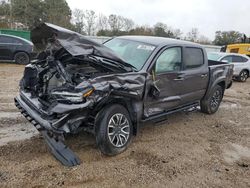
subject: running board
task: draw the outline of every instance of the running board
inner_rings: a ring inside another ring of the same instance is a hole
[[[153,121],[157,121],[157,119],[160,119],[159,122],[163,119],[167,117],[166,116],[174,113],[187,110],[191,108],[195,109],[198,105],[199,107],[199,103],[197,102],[198,103],[189,104],[191,105],[181,107],[177,109],[175,109],[168,111],[158,114],[154,115],[142,120],[142,122]]]
[[[50,136],[47,131],[40,131],[43,136],[45,140],[45,141],[49,147],[49,148],[51,152],[57,160],[61,162],[64,165],[70,167],[78,165],[81,163],[80,159],[75,155],[73,151],[66,146],[61,140],[62,139],[57,140],[56,141],[54,137],[50,137]]]

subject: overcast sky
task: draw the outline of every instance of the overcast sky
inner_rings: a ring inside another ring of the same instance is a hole
[[[216,30],[236,30],[244,33],[250,36],[250,24],[249,20],[250,16],[250,0],[66,0],[73,11],[76,7],[84,10],[88,9],[93,10],[97,13],[102,13],[108,16],[110,14],[116,14],[133,19],[135,23],[142,25],[146,24],[151,26],[158,22],[162,22],[172,27],[181,29],[184,34],[191,30],[191,28],[195,27],[199,29],[199,33],[208,37],[214,40],[214,34]]]

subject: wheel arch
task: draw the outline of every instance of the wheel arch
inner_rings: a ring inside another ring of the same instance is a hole
[[[217,85],[221,86],[223,90],[223,95],[226,88],[226,82],[224,77],[221,78],[216,80],[211,84],[212,85],[208,87],[206,93],[202,99],[203,101],[203,99],[207,99],[210,95],[213,90],[213,88]]]
[[[226,89],[226,82],[225,81],[221,81],[216,84],[217,85],[218,85],[222,87],[223,91]]]
[[[98,112],[104,108],[106,108],[109,106],[116,104],[118,104],[124,107],[128,112],[132,123],[133,129],[133,134],[136,135],[138,131],[139,124],[139,120],[140,108],[136,107],[135,108],[136,101],[130,98],[118,97],[107,98],[102,104],[96,106],[93,112],[94,112],[94,116],[96,117],[98,116]],[[133,110],[136,108],[138,110]]]
[[[28,55],[30,59],[30,53],[26,52],[28,51],[20,50],[16,50],[13,55],[13,59],[14,58],[16,54],[22,52]]]

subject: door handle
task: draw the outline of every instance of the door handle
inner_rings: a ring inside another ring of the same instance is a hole
[[[178,76],[178,77],[173,80],[176,81],[183,81],[184,79],[184,77],[182,76]]]
[[[202,73],[201,78],[205,78],[209,75],[206,74],[203,74]]]

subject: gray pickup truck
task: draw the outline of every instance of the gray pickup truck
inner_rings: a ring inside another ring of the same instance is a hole
[[[124,36],[111,39],[104,44],[99,44],[86,38],[79,34],[51,24],[43,23],[31,32],[32,41],[37,49],[41,50],[37,60],[26,66],[23,77],[20,82],[20,93],[15,99],[15,103],[22,113],[37,129],[43,136],[54,156],[64,165],[73,166],[80,163],[79,159],[64,143],[64,136],[69,133],[74,134],[82,130],[95,134],[97,144],[102,153],[109,155],[119,154],[125,150],[130,142],[133,135],[137,133],[140,125],[148,121],[156,122],[163,121],[169,114],[200,106],[201,111],[210,115],[217,111],[222,100],[225,89],[232,85],[233,65],[217,62],[208,61],[206,52],[201,45],[184,41],[165,38],[144,36]]]

